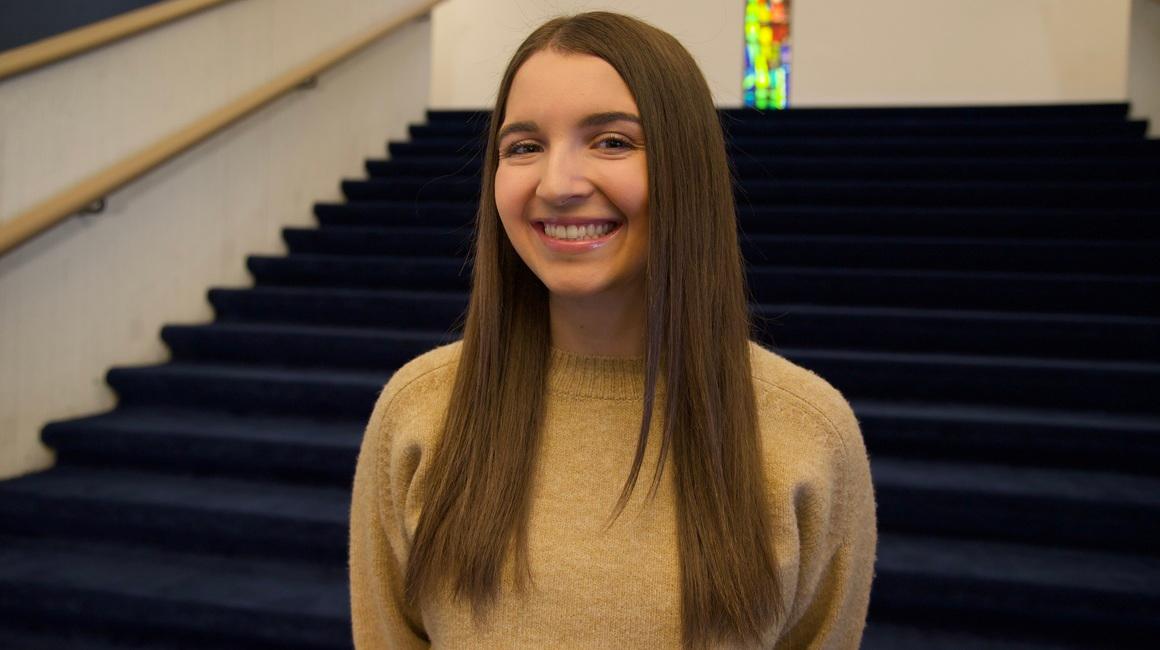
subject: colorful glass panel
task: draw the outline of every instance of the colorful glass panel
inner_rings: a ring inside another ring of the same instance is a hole
[[[761,109],[785,109],[788,105],[790,70],[790,60],[789,0],[746,0],[744,32],[745,36],[745,72],[743,80],[744,105]]]

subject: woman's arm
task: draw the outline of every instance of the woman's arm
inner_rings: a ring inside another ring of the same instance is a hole
[[[421,615],[404,604],[402,566],[406,559],[403,547],[402,525],[392,498],[387,472],[390,429],[387,413],[393,392],[389,383],[378,399],[362,440],[354,479],[350,519],[350,544],[349,553],[352,627],[355,647],[364,650],[404,650],[429,648],[430,644],[421,622]]]
[[[794,605],[793,617],[777,644],[778,648],[856,650],[860,645],[867,614],[877,549],[876,505],[868,457],[859,425],[847,402],[834,402],[828,415],[842,442],[842,460],[835,469],[836,527],[832,527],[824,542],[811,552],[803,549],[800,587]]]

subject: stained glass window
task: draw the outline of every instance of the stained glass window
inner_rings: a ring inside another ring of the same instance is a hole
[[[744,32],[745,36],[745,73],[743,83],[744,105],[760,109],[782,109],[788,106],[790,72],[789,0],[746,0]]]

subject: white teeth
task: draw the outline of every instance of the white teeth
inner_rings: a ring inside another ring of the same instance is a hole
[[[547,235],[555,239],[578,241],[594,239],[604,236],[613,229],[613,224],[607,223],[597,225],[591,224],[579,226],[573,225],[564,226],[545,223],[544,228]]]

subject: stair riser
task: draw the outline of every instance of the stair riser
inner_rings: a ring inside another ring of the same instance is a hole
[[[748,275],[751,294],[759,303],[964,310],[989,310],[1037,313],[1066,313],[1100,315],[1160,316],[1160,304],[1153,297],[1160,294],[1160,280],[1087,277],[1079,281],[1069,278],[1002,276],[980,276],[896,275],[862,272],[800,271],[796,269],[773,269],[755,268]],[[378,314],[377,298],[369,297],[360,300],[318,296],[314,303],[326,302],[337,312],[359,313],[357,320],[336,316],[335,321],[313,320],[309,322],[390,326],[405,328],[443,328],[459,316],[462,308],[452,308],[455,303],[466,306],[465,294],[434,305],[414,303],[401,308],[417,310],[414,315],[395,313]],[[466,291],[468,279],[458,268],[427,267],[407,270],[400,274],[367,274],[356,286],[382,288],[422,287],[426,290]],[[279,311],[274,298],[253,298],[271,304],[271,313],[249,310],[269,322],[301,322],[288,311]],[[245,302],[250,298],[225,298],[219,290],[211,290],[210,299],[216,307],[225,300]],[[287,299],[287,307],[296,311],[299,300]],[[435,320],[426,316],[436,311],[445,317]],[[231,320],[229,307],[218,314]],[[397,301],[392,301],[393,309],[399,306]]]
[[[217,410],[237,415],[252,414],[280,414],[290,416],[336,417],[351,419],[365,418],[371,411],[378,393],[391,375],[385,372],[380,381],[372,380],[339,383],[287,380],[276,384],[248,378],[220,377],[196,377],[168,374],[157,370],[112,368],[108,373],[107,382],[118,394],[120,406],[125,408],[165,406]]]
[[[1160,314],[1160,302],[1153,299],[1160,294],[1160,280],[1088,277],[1081,280],[1068,278],[970,275],[948,276],[912,274],[894,275],[865,272],[820,272],[760,268],[749,271],[749,283],[753,298],[763,303],[883,307],[989,310],[1050,313],[1107,314],[1151,316]]]
[[[825,377],[847,396],[867,399],[1026,407],[1057,408],[1062,404],[1071,409],[1123,413],[1160,414],[1160,402],[1156,398],[1156,386],[1160,384],[1160,376],[1155,372],[1135,372],[1097,367],[1061,370],[1053,368],[1025,368],[1010,366],[956,364],[926,361],[834,359],[804,351],[793,356],[794,361]]]
[[[1126,242],[1115,244],[1071,243],[1046,244],[997,242],[987,244],[950,242],[938,243],[904,242],[885,242],[851,236],[844,241],[800,241],[754,235],[741,237],[741,250],[749,264],[823,268],[986,271],[1012,272],[1130,274],[1160,274],[1160,243]],[[285,228],[283,235],[291,254],[315,254],[324,255],[465,257],[474,248],[469,232],[399,232],[384,228],[380,230],[345,231],[341,229],[310,230]]]
[[[784,120],[778,119],[764,122],[724,120],[723,128],[733,137],[772,137],[783,138],[806,137],[829,138],[854,137],[937,137],[952,133],[956,136],[995,137],[1041,137],[1054,136],[1069,138],[1081,133],[1088,137],[1103,136],[1144,136],[1147,124],[1145,120],[1086,120],[1082,122],[1070,121],[1009,121],[995,120],[986,122],[951,120],[912,122],[873,120],[851,121],[840,125],[824,120]],[[439,122],[435,123],[411,125],[408,130],[411,139],[444,138],[478,139],[486,136],[486,122],[472,124],[464,123]]]
[[[302,612],[278,615],[210,604],[193,603],[183,600],[168,600],[64,589],[49,589],[29,584],[0,584],[0,616],[42,624],[66,625],[80,629],[111,630],[128,639],[146,638],[167,639],[171,648],[252,648],[256,650],[350,650],[350,620],[321,619]]]
[[[970,631],[984,630],[998,638],[1011,634],[1026,635],[1033,632],[1041,637],[1072,643],[1090,642],[1093,647],[1137,647],[1140,639],[1155,638],[1160,632],[1160,621],[1155,617],[1160,601],[1145,596],[1110,593],[1105,591],[1081,591],[978,580],[902,574],[891,570],[878,569],[870,601],[871,616],[876,620],[905,622],[935,620],[942,625]]]
[[[720,108],[717,113],[723,121],[734,124],[797,123],[824,120],[828,122],[870,122],[884,124],[938,121],[963,121],[980,124],[1017,121],[1035,123],[1062,121],[1075,124],[1128,119],[1129,105],[1126,101],[1077,104],[997,105],[902,107],[797,107],[789,111],[759,112],[750,107]],[[482,125],[490,118],[491,110],[427,109],[426,116],[429,123],[436,124],[452,123]]]
[[[1094,352],[1085,346],[1099,333],[1088,333],[1098,326],[1066,328],[1060,325],[1057,338],[1036,337],[1036,321],[972,325],[949,319],[932,323],[924,319],[835,315],[787,314],[755,339],[778,350],[839,349],[949,353],[1102,360],[1113,358],[1160,360],[1160,352],[1144,327],[1107,328],[1110,351],[1100,350],[1086,358],[1076,352]],[[267,364],[285,363],[296,367],[395,368],[421,353],[460,336],[452,331],[443,336],[433,333],[429,339],[382,338],[369,343],[366,338],[339,334],[318,335],[273,331],[232,331],[196,326],[166,326],[161,335],[176,360],[213,360]],[[986,326],[990,345],[981,346],[977,330]]]
[[[1157,142],[1128,137],[1116,137],[1100,139],[1082,139],[1069,143],[1040,138],[1003,141],[983,141],[967,138],[952,142],[945,138],[904,139],[900,138],[823,139],[815,138],[763,138],[742,137],[732,139],[727,148],[727,155],[736,160],[775,150],[785,155],[810,156],[897,158],[917,157],[930,158],[957,156],[1026,158],[1033,157],[1053,158],[1120,157],[1148,160],[1160,150]],[[389,157],[412,156],[456,157],[465,160],[477,159],[481,154],[481,146],[458,138],[407,142],[390,142],[387,149]]]
[[[217,476],[227,476],[256,480],[266,479],[340,487],[349,487],[358,453],[357,443],[346,447],[320,447],[272,441],[268,442],[188,436],[163,431],[135,435],[127,432],[62,424],[46,426],[41,435],[42,441],[56,451],[58,465],[103,468],[145,469]]]
[[[935,420],[917,419],[870,414],[854,406],[870,454],[911,458],[993,462],[1009,464],[1125,472],[1160,476],[1160,441],[1152,431],[1112,430],[1071,422],[1068,426],[1028,423],[982,422],[946,417]]]
[[[347,527],[343,522],[330,523],[286,520],[265,516],[186,509],[158,505],[87,499],[52,498],[20,492],[9,494],[0,491],[0,532],[9,534],[66,536],[94,540],[155,544],[170,548],[232,555],[243,554],[264,557],[271,556],[322,563],[342,563],[346,557]]]
[[[451,342],[452,337],[432,337],[426,340],[386,339],[370,341],[364,337],[342,336],[311,336],[273,331],[233,332],[191,327],[166,326],[162,332],[162,337],[173,353],[173,358],[183,360],[224,361],[263,364],[283,364],[300,367],[374,369],[391,369],[400,367],[418,355],[439,345]]]
[[[956,183],[921,185],[908,185],[904,183],[854,183],[838,185],[826,182],[750,181],[737,187],[737,201],[780,206],[877,205],[933,206],[1079,206],[1152,207],[1160,184],[1144,182],[1126,183],[1028,184],[1021,186],[995,186],[983,183]],[[452,200],[479,201],[480,186],[476,181],[447,179],[438,181],[393,180],[342,181],[342,192],[351,201],[378,200]]]
[[[1090,549],[1151,554],[1160,552],[1160,511],[1142,506],[1133,507],[1103,502],[1086,504],[1056,499],[924,490],[902,485],[883,485],[876,480],[879,529],[887,532],[938,535],[1029,543],[1055,547],[1067,546]]]
[[[369,297],[355,298],[332,295],[320,296],[310,299],[292,296],[270,295],[257,292],[226,290],[211,290],[210,299],[218,319],[224,322],[289,322],[293,323],[419,329],[450,330],[452,325],[464,312],[467,306],[466,296],[452,294],[445,298],[426,300],[414,298],[400,299],[385,297]]]
[[[818,179],[839,180],[941,180],[1044,181],[1070,179],[1081,181],[1108,180],[1152,180],[1160,174],[1160,161],[1106,158],[1083,163],[1061,162],[1039,159],[1021,161],[942,158],[929,160],[913,159],[880,160],[868,159],[858,161],[755,155],[733,160],[735,175],[742,181],[765,179],[796,180]],[[369,160],[365,165],[367,176],[378,179],[426,179],[435,177],[478,178],[481,172],[481,165],[478,159],[465,162],[454,158],[444,159],[429,157],[401,157],[388,160],[383,159]]]
[[[907,236],[1013,237],[1046,240],[1057,238],[1082,239],[1092,241],[1131,239],[1139,241],[1160,238],[1160,209],[1068,208],[980,208],[942,209],[868,206],[816,208],[761,207],[743,203],[738,206],[740,231],[747,234],[789,234]],[[314,207],[315,214],[323,228],[351,226],[376,227],[424,227],[473,228],[476,205],[469,201],[428,203],[398,202],[317,203]]]

